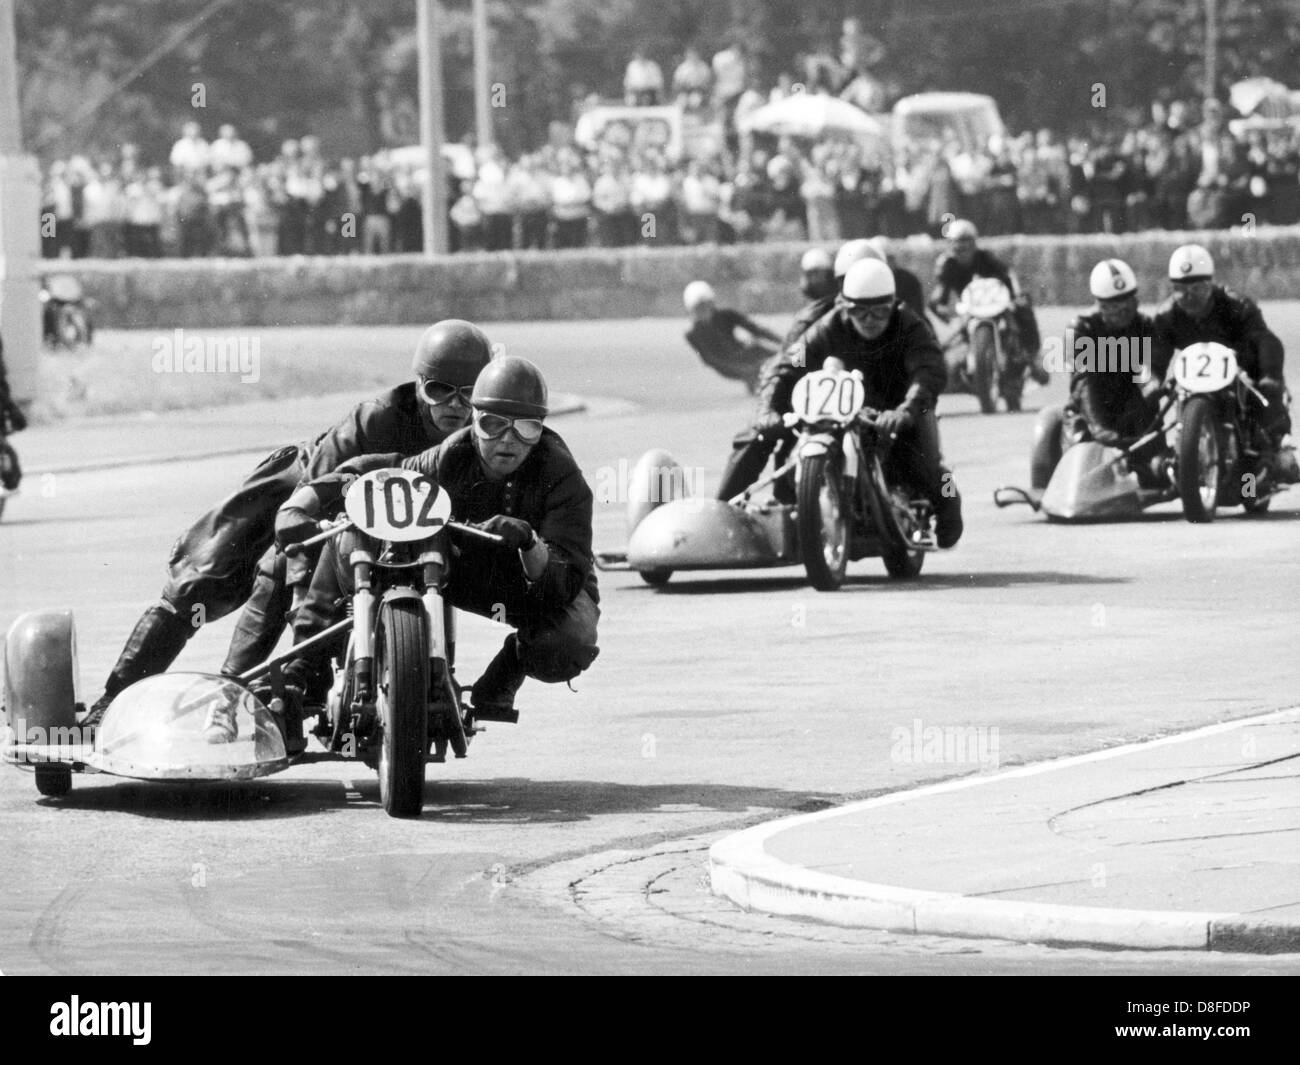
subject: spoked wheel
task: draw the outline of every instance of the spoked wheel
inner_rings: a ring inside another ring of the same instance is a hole
[[[900,489],[891,490],[884,477],[879,458],[872,459],[871,484],[873,517],[882,546],[881,554],[888,574],[894,579],[910,579],[919,576],[923,565],[925,552],[912,546],[911,535],[914,523],[905,495]]]
[[[996,372],[996,343],[994,335],[995,326],[989,324],[976,326],[971,336],[971,359],[973,363],[972,385],[980,406],[981,412],[987,414],[996,412],[996,400],[994,394],[994,387]]]
[[[381,734],[378,769],[381,801],[388,815],[396,817],[417,817],[422,812],[426,758],[429,742],[426,720],[429,680],[428,639],[422,605],[406,600],[398,600],[383,605],[380,618],[379,645],[376,650],[377,704]]]
[[[1221,432],[1212,401],[1208,397],[1195,396],[1188,400],[1183,412],[1181,434],[1179,440],[1177,482],[1185,518],[1191,523],[1206,523],[1214,520],[1220,484],[1222,447]]]
[[[848,557],[848,523],[837,470],[826,455],[814,455],[802,459],[799,471],[797,499],[797,532],[800,554],[811,585],[820,592],[838,589],[844,581]]]

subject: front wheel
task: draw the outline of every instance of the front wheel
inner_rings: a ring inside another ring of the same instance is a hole
[[[1184,408],[1178,448],[1177,484],[1185,518],[1191,523],[1206,523],[1214,520],[1221,476],[1221,457],[1223,453],[1221,430],[1211,398],[1204,396],[1195,396],[1188,400]]]
[[[988,414],[996,412],[996,401],[994,395],[994,383],[997,369],[995,327],[991,324],[982,324],[973,329],[970,340],[971,349],[970,358],[973,364],[972,385],[982,413]]]
[[[381,739],[378,768],[381,801],[386,812],[392,817],[418,817],[422,811],[426,757],[428,749],[427,708],[430,678],[429,643],[423,605],[409,600],[396,600],[383,605],[380,612],[379,645],[376,649],[376,674],[379,682],[377,698]]]
[[[826,454],[803,457],[799,469],[797,504],[797,533],[800,555],[811,585],[819,591],[831,591],[840,587],[845,579],[848,555],[848,524],[837,471]]]

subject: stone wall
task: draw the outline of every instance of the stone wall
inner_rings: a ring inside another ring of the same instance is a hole
[[[681,291],[690,280],[706,279],[718,290],[720,302],[754,313],[791,311],[796,301],[798,261],[807,244],[768,244],[741,246],[456,255],[433,261],[407,256],[243,260],[85,261],[47,266],[75,274],[98,303],[96,325],[109,328],[231,327],[264,325],[417,324],[451,316],[480,321],[682,316]],[[990,238],[981,243],[1010,262],[1038,305],[1088,304],[1087,278],[1093,264],[1105,257],[1125,258],[1138,275],[1145,303],[1166,293],[1165,268],[1174,247],[1193,239],[1207,246],[1215,258],[1220,280],[1259,299],[1290,299],[1300,288],[1300,227],[1261,227],[1249,235],[1237,232]],[[941,244],[922,238],[895,242],[897,261],[917,273],[928,287]]]

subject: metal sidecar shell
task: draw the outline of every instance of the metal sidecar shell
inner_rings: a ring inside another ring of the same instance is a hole
[[[1133,517],[1141,513],[1145,506],[1137,478],[1121,459],[1122,452],[1093,441],[1086,441],[1074,445],[1064,453],[1043,493],[1040,504],[1042,511],[1050,520],[1067,521],[1112,520]]]
[[[795,562],[791,507],[773,505],[759,509],[738,506],[717,499],[689,498],[671,501],[655,508],[642,519],[632,532],[627,549],[627,564],[639,571],[733,568],[754,568],[787,565]]]

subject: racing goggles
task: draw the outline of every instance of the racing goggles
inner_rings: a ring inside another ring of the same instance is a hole
[[[429,404],[437,406],[449,404],[456,400],[463,406],[469,406],[473,385],[459,387],[431,379],[420,379],[418,388],[421,395]]]
[[[495,440],[500,438],[508,431],[512,430],[517,438],[526,445],[536,443],[542,435],[544,426],[543,418],[521,417],[514,418],[483,410],[474,410],[473,423],[476,434],[483,440]]]
[[[883,323],[888,321],[894,312],[894,300],[889,300],[888,302],[876,303],[860,303],[846,302],[845,306],[848,316],[860,322],[872,322]]]

